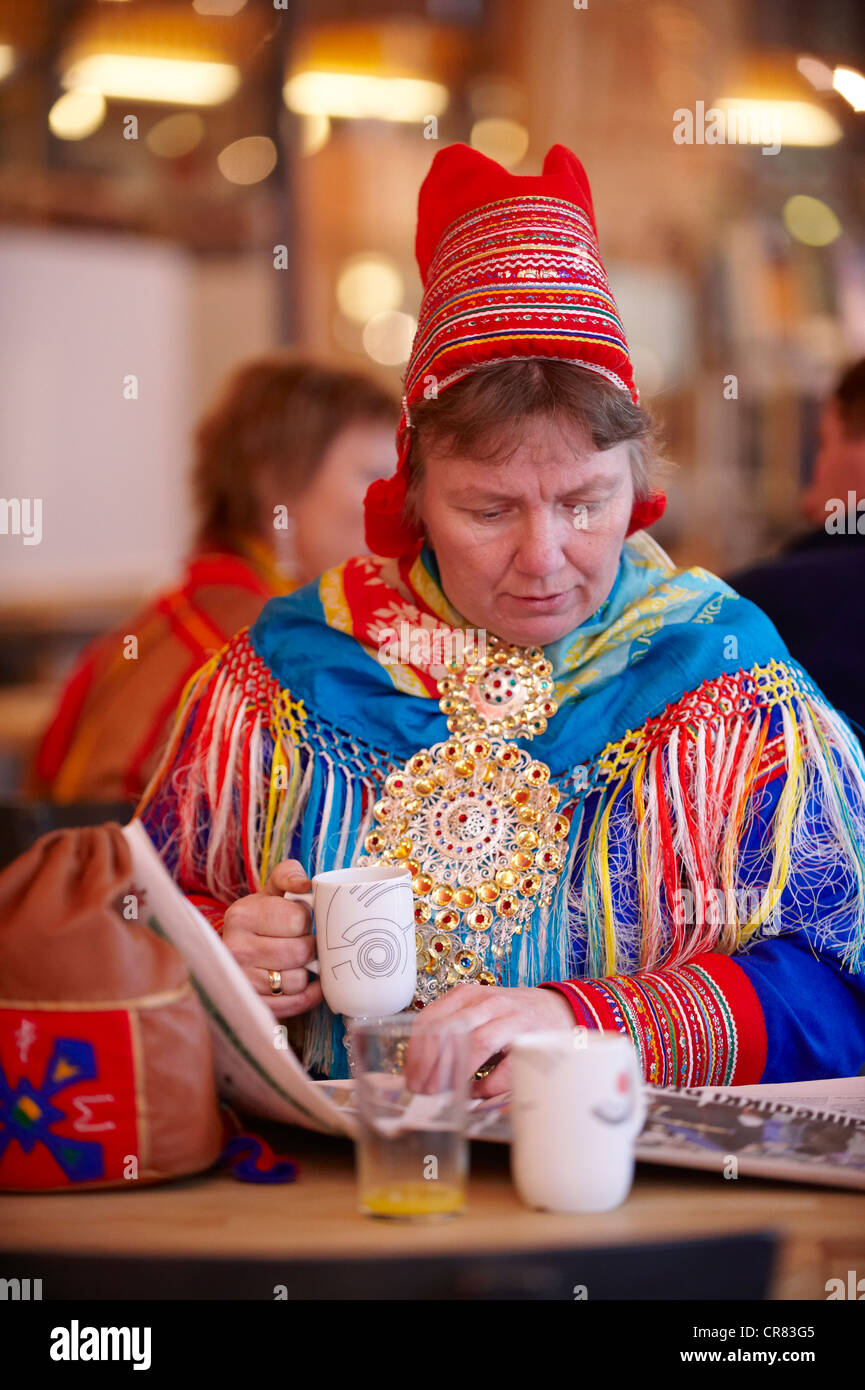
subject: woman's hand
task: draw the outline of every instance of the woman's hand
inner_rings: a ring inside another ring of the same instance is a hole
[[[238,900],[227,909],[224,919],[222,939],[256,990],[278,1018],[290,1017],[309,1011],[323,1001],[321,987],[317,978],[310,979],[304,966],[316,956],[314,938],[311,932],[311,910],[306,903],[286,900],[284,892],[306,893],[312,887],[307,874],[297,861],[285,861],[276,866],[261,891]],[[280,971],[282,980],[282,994],[272,995],[267,971]]]
[[[523,1033],[548,1030],[565,1031],[577,1027],[573,1011],[561,992],[537,987],[499,987],[468,983],[455,986],[420,1012],[414,1024],[406,1059],[406,1083],[412,1091],[423,1092],[426,1084],[431,1084],[435,1075],[435,1046],[430,1037],[425,1044],[424,1030],[458,1019],[469,1031],[469,1074],[473,1076],[492,1056],[507,1049],[515,1037]],[[488,1076],[473,1083],[472,1096],[487,1098],[511,1088],[510,1062],[506,1056]]]

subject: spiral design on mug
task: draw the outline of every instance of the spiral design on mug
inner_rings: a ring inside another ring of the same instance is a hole
[[[402,954],[395,936],[391,933],[375,932],[362,937],[358,943],[356,961],[357,969],[369,978],[373,978],[392,975]]]

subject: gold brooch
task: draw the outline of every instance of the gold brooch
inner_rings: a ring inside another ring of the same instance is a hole
[[[569,820],[557,811],[559,792],[550,782],[550,768],[508,740],[542,734],[557,708],[551,667],[540,648],[522,649],[490,638],[485,656],[461,668],[453,661],[437,686],[451,738],[418,752],[386,780],[383,796],[373,809],[377,827],[366,836],[365,851],[375,862],[404,863],[412,874],[417,932],[418,986],[414,1002],[420,1006],[464,979],[498,984],[500,962],[507,956],[513,936],[523,931],[538,901],[548,904],[564,862]]]

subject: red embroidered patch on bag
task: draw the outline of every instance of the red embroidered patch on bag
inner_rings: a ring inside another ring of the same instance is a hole
[[[138,1172],[128,1166],[132,1158],[139,1162],[135,1072],[130,1019],[126,1009],[78,1012],[0,1008],[0,1188],[41,1189],[120,1179]]]

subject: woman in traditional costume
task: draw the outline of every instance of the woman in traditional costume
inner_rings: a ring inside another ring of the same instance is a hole
[[[170,734],[178,702],[189,679],[240,628],[251,624],[269,599],[291,591],[362,545],[358,516],[365,487],[393,468],[392,428],[398,411],[388,392],[366,376],[325,366],[284,352],[248,360],[232,374],[196,430],[194,484],[198,516],[194,548],[181,577],[115,630],[91,642],[64,685],[55,713],[37,748],[26,782],[29,794],[58,803],[139,799],[157,767]]]
[[[302,1058],[315,1076],[348,1076],[343,1018],[330,1014],[304,967],[314,954],[308,909],[281,896],[305,888],[307,874],[365,861],[408,865],[415,893],[418,1027],[455,1013],[469,1024],[477,1095],[507,1089],[509,1064],[481,1067],[524,1031],[570,1026],[619,1031],[633,1039],[649,1082],[692,1085],[782,1081],[859,1073],[865,1060],[865,764],[847,723],[793,661],[765,615],[704,569],[678,570],[644,530],[663,511],[664,495],[651,487],[650,421],[639,407],[627,344],[598,250],[590,188],[582,165],[561,145],[549,151],[541,177],[515,177],[475,151],[455,145],[438,153],[420,193],[417,254],[425,294],[406,380],[396,477],[369,489],[366,506],[368,557],[348,560],[299,592],[276,600],[190,683],[171,749],[139,812],[179,883],[207,914],[276,1015],[291,1019]],[[370,943],[373,961],[399,944]]]

